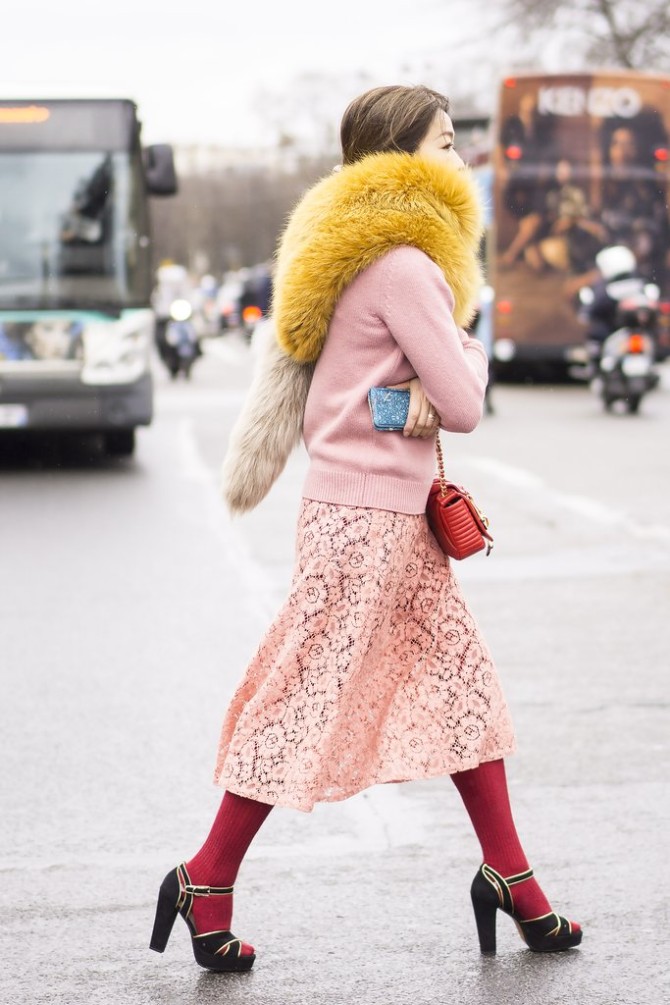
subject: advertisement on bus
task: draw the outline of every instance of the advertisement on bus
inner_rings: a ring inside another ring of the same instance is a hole
[[[502,81],[493,153],[494,249],[490,263],[495,291],[494,325],[495,357],[501,363],[566,364],[579,357],[585,334],[578,318],[578,290],[595,279],[595,255],[607,246],[624,245],[634,252],[640,276],[659,287],[663,310],[659,334],[666,355],[670,350],[668,304],[670,297],[670,235],[668,138],[670,134],[670,78],[624,71],[590,75],[520,75]]]

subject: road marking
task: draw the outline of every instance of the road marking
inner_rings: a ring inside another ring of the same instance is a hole
[[[603,526],[616,527],[636,538],[670,544],[670,528],[664,525],[642,523],[631,518],[630,514],[607,506],[591,498],[562,492],[549,486],[543,479],[529,471],[506,464],[496,459],[483,457],[484,458],[469,458],[467,463],[501,481],[548,497],[552,503]]]
[[[178,421],[177,444],[179,463],[179,473],[181,477],[200,485],[206,516],[206,525],[223,546],[230,568],[234,570],[240,588],[237,595],[245,606],[245,613],[258,622],[261,629],[265,630],[277,610],[277,591],[279,584],[274,581],[269,569],[256,561],[245,545],[243,535],[236,530],[232,518],[224,504],[215,474],[207,465],[199,449],[192,418],[184,417]]]

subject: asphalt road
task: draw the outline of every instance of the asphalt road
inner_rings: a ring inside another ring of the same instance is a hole
[[[234,336],[211,344],[189,383],[170,384],[158,370],[156,419],[140,436],[135,459],[108,461],[90,443],[62,450],[46,444],[18,456],[0,440],[0,660],[2,687],[0,710],[0,1002],[71,1005],[343,1003],[643,1005],[668,1001],[666,853],[669,824],[668,606],[670,599],[670,382],[646,400],[639,417],[604,415],[585,387],[495,387],[495,413],[471,435],[444,438],[450,476],[468,485],[491,519],[496,547],[459,565],[458,574],[497,661],[516,723],[520,750],[507,764],[516,820],[532,863],[555,907],[584,924],[582,949],[550,957],[528,953],[509,918],[498,920],[499,956],[484,960],[478,953],[468,888],[480,861],[478,847],[450,779],[375,788],[342,803],[318,806],[312,814],[275,810],[256,839],[238,878],[234,930],[256,945],[259,959],[248,976],[211,975],[196,968],[181,920],[163,957],[147,950],[157,889],[164,874],[201,844],[220,798],[210,779],[222,715],[233,688],[288,586],[293,558],[293,532],[306,457],[298,450],[268,498],[254,513],[231,522],[218,495],[218,472],[228,434],[250,378],[250,351]]]

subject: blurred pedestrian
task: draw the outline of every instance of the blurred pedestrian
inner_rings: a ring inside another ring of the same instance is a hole
[[[342,800],[372,785],[451,775],[481,843],[484,862],[471,884],[482,950],[494,950],[496,910],[512,915],[529,947],[543,952],[566,949],[581,942],[580,928],[555,914],[531,872],[511,815],[503,759],[515,749],[514,729],[495,667],[446,557],[428,529],[424,509],[433,477],[437,431],[470,432],[481,420],[487,376],[486,351],[463,331],[472,316],[480,282],[478,263],[481,212],[474,183],[456,151],[447,98],[425,87],[389,86],[366,92],[348,106],[341,125],[343,166],[308,191],[292,214],[278,251],[273,298],[275,333],[231,438],[224,468],[225,496],[234,512],[251,508],[266,493],[302,432],[310,460],[297,529],[297,561],[289,596],[269,628],[234,695],[223,724],[214,780],[226,791],[211,831],[200,851],[166,875],[160,890],[152,948],[162,952],[178,912],[189,924],[196,961],[212,970],[249,970],[255,951],[231,933],[233,884],[247,848],[274,805],[310,811],[317,802]],[[403,432],[376,432],[366,402],[370,386],[409,386],[411,403]],[[393,936],[408,938],[406,922]]]
[[[486,352],[489,365],[488,370],[488,377],[484,397],[484,412],[488,415],[495,415],[495,409],[492,397],[492,393],[495,377],[493,347],[493,333],[492,316],[493,290],[488,284],[484,284],[480,290],[476,310],[471,322],[467,329],[467,333],[480,341]]]

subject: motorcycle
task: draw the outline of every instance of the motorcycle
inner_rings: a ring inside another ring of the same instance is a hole
[[[202,353],[192,317],[192,308],[189,302],[185,300],[175,300],[171,306],[170,311],[170,319],[167,324],[164,336],[164,346],[163,359],[173,380],[177,378],[181,372],[186,379],[190,379],[192,367],[195,361]]]
[[[254,304],[249,304],[242,309],[241,314],[241,329],[247,341],[251,342],[259,322],[263,319],[264,315],[260,307]]]
[[[587,373],[592,391],[600,397],[606,411],[610,411],[620,402],[631,415],[637,413],[644,396],[658,385],[660,379],[655,367],[657,352],[655,335],[659,313],[659,289],[635,275],[635,259],[628,248],[614,246],[599,253],[595,258],[602,275],[602,281],[593,287],[584,287],[579,292],[580,316],[589,329],[586,345],[588,359]]]
[[[238,312],[242,331],[248,342],[252,341],[256,327],[262,320],[268,316],[272,292],[272,278],[266,265],[258,265],[251,270],[243,282],[238,302]]]
[[[617,402],[621,402],[630,414],[637,413],[644,396],[658,385],[660,378],[655,366],[656,356],[656,346],[654,334],[654,323],[658,308],[654,292],[647,287],[644,291],[621,301],[619,305],[618,316],[621,325],[601,343],[588,343],[592,358],[590,387],[600,397],[606,411],[611,411]]]

